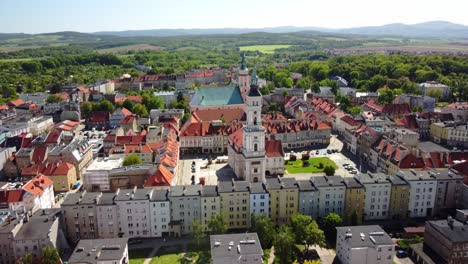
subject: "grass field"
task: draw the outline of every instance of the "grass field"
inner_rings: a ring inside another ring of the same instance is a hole
[[[160,51],[162,47],[146,44],[134,44],[136,45],[131,45],[115,47],[112,48],[102,49],[97,50],[97,53],[103,54],[105,53],[109,53],[113,54],[118,53],[125,53],[129,51],[142,51],[146,50],[155,51]]]
[[[129,251],[129,264],[142,264],[144,261],[148,256],[152,250],[152,248],[142,248],[144,249],[130,250]]]
[[[274,53],[276,49],[288,48],[292,46],[293,45],[256,45],[254,46],[243,46],[239,47],[240,49],[240,51],[258,51],[265,54],[272,54]]]
[[[327,166],[331,166],[335,168],[336,170],[337,166],[333,161],[326,157],[318,157],[316,158],[311,158],[309,159],[310,165],[306,167],[303,167],[303,162],[302,160],[290,161],[288,163],[285,167],[288,173],[292,174],[301,173],[314,173],[323,172],[325,167]],[[324,166],[320,168],[320,163]]]
[[[170,264],[181,263],[182,253],[182,247],[180,246],[171,246],[169,247],[161,247],[158,251],[156,256],[152,258],[150,264]]]

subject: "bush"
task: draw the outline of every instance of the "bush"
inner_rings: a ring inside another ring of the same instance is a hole
[[[319,167],[317,168],[322,169],[324,165],[323,164],[321,161],[319,164]]]
[[[290,161],[296,161],[297,159],[298,158],[294,155],[290,155]]]
[[[308,160],[304,160],[302,164],[304,168],[305,167],[306,167],[310,166],[310,162]]]
[[[335,169],[331,166],[326,166],[324,169],[325,174],[328,176],[333,176],[335,173]]]
[[[302,154],[302,160],[309,160],[310,156],[308,154],[304,154],[303,156]]]

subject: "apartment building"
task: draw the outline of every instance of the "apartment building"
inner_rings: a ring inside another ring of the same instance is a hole
[[[133,189],[125,189],[117,191],[114,200],[117,206],[117,210],[119,221],[119,233],[120,237],[125,237],[129,238],[134,237],[151,237],[150,209],[149,204],[153,189],[137,189],[136,187]]]
[[[457,208],[457,206],[462,199],[462,190],[464,177],[450,170],[445,169],[443,170],[430,170],[429,173],[436,179],[437,183],[435,202],[434,206],[433,215],[446,217],[450,211]]]
[[[317,177],[310,177],[313,183],[319,192],[319,206],[318,217],[321,218],[326,217],[330,213],[335,213],[343,217],[344,213],[345,199],[346,188],[344,184],[341,176],[321,176]]]
[[[170,201],[171,207],[171,220],[170,225],[171,231],[170,231],[173,236],[177,236],[189,234],[192,232],[192,222],[195,220],[200,220],[201,218],[200,197],[202,189],[201,185],[189,185],[187,186],[174,186],[170,188],[168,196]]]
[[[80,193],[68,193],[61,204],[61,208],[64,218],[66,235],[71,243],[75,243],[82,239],[94,239],[98,237],[98,232],[96,204],[101,197],[102,193],[84,191]]]
[[[168,188],[163,188],[161,189],[154,189],[151,198],[149,202],[150,208],[149,215],[150,213],[151,231],[151,237],[164,237],[169,235],[170,229],[169,224],[171,220],[171,212],[170,201],[168,197]]]
[[[200,202],[201,202],[201,223],[205,228],[206,231],[209,231],[208,224],[212,217],[219,214],[220,208],[220,198],[217,192],[217,186],[213,185],[206,185],[202,186]]]
[[[346,187],[345,196],[345,202],[344,221],[350,224],[354,224],[361,223],[365,214],[365,198],[366,190],[363,184],[354,178],[346,178],[342,181]],[[353,218],[353,214],[357,214],[357,223],[350,223]]]
[[[365,199],[364,220],[379,220],[386,219],[389,217],[388,213],[390,201],[391,191],[391,183],[386,180],[386,175],[382,173],[369,173],[365,174],[360,174],[354,177],[355,179],[365,186]]]
[[[221,209],[221,213],[228,223],[228,229],[245,229],[249,228],[251,223],[250,218],[250,203],[249,182],[245,181],[236,181],[232,180],[231,182],[228,181],[218,182],[218,192],[220,196]]]
[[[361,264],[365,263],[380,264],[392,264],[395,252],[395,244],[390,237],[380,226],[374,225],[367,226],[353,226],[337,227],[337,234],[336,255],[342,264]]]
[[[270,196],[270,217],[278,226],[289,223],[292,215],[298,211],[299,192],[294,178],[270,178],[266,179],[266,183],[265,186]]]
[[[387,176],[387,181],[391,182],[391,193],[389,211],[389,219],[402,220],[408,218],[408,206],[410,194],[410,187],[409,183],[402,178],[397,176]]]
[[[468,126],[466,122],[462,121],[456,122],[444,122],[432,123],[430,126],[430,131],[431,139],[435,141],[433,142],[449,145],[447,146],[464,147],[464,148],[468,147]]]
[[[318,217],[319,205],[319,191],[314,185],[311,180],[297,180],[296,184],[299,193],[298,204],[298,210],[301,214],[310,216],[315,219],[319,218]]]
[[[123,163],[123,158],[105,158],[98,158],[93,161],[92,162],[83,174],[83,182],[84,188],[88,191],[109,191],[111,190],[109,174],[114,169],[121,167]]]
[[[74,264],[104,264],[108,263],[119,264],[125,264],[129,263],[128,247],[127,243],[128,239],[126,238],[117,238],[113,239],[104,239],[82,240],[80,241],[72,253],[67,263]]]
[[[408,206],[409,217],[414,218],[431,216],[433,213],[437,189],[437,181],[433,175],[426,171],[418,171],[410,170],[412,171],[406,172],[400,171],[397,176],[399,176],[409,183],[410,187],[410,195],[409,199]]]
[[[249,187],[250,197],[250,215],[257,214],[261,214],[263,213],[269,216],[270,210],[269,212],[270,204],[270,196],[268,192],[266,191],[265,186],[262,182],[253,182],[255,183],[250,183]]]
[[[100,199],[96,201],[96,213],[98,229],[98,238],[115,238],[119,236],[119,220],[118,209],[116,204],[113,199],[116,197],[116,193],[103,193],[100,197]]]

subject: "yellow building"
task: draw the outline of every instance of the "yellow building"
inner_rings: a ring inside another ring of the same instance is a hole
[[[345,178],[344,183],[346,187],[345,194],[345,209],[343,218],[346,224],[351,224],[352,216],[355,210],[357,214],[357,224],[361,224],[364,214],[365,191],[365,187],[358,181],[354,178]]]
[[[292,215],[298,211],[299,190],[296,184],[296,180],[293,178],[281,178],[270,178],[266,180],[266,189],[270,196],[270,217],[276,225],[288,224]]]
[[[448,139],[449,135],[449,130],[444,123],[440,122],[441,123],[432,123],[430,126],[430,134],[432,139],[437,143],[446,143]]]
[[[212,216],[220,214],[220,198],[217,192],[217,186],[213,185],[206,185],[202,187],[201,196],[201,223],[205,228],[206,231],[210,231],[208,227],[208,224]],[[227,221],[226,217],[224,220]]]
[[[218,182],[218,192],[220,197],[220,201],[221,213],[228,224],[228,229],[245,229],[250,227],[250,204],[249,197],[250,199],[249,188],[249,182],[245,181],[234,181],[229,182]]]
[[[410,185],[405,180],[400,177],[396,176],[388,176],[387,179],[391,184],[391,193],[389,211],[389,215],[391,219],[397,220],[402,219],[406,219],[408,215],[408,208],[410,192]]]
[[[53,163],[48,166],[44,172],[45,175],[49,176],[53,182],[54,192],[66,192],[71,190],[73,183],[77,181],[77,176],[75,167],[73,164],[66,162],[56,162],[58,163]]]

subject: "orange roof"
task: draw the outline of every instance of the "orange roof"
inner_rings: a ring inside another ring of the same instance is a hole
[[[133,153],[152,153],[152,149],[146,144],[141,144],[143,145],[125,145],[125,152],[126,154]]]
[[[123,108],[122,106],[121,111],[124,116],[128,116],[132,115],[132,112],[127,109],[124,107]]]
[[[56,143],[58,142],[61,135],[62,135],[62,131],[58,130],[54,130],[50,132],[49,132],[45,140],[45,143]]]
[[[230,138],[233,144],[240,148],[243,146],[243,129],[238,129],[237,131],[230,135]]]
[[[7,110],[10,108],[5,104],[1,105],[0,106],[0,110]]]
[[[131,101],[138,102],[136,103],[141,103],[142,101],[142,97],[138,95],[130,95],[125,98]]]
[[[130,125],[134,123],[135,121],[136,123],[136,117],[132,115],[128,116],[126,116],[120,120],[120,124],[123,125]]]
[[[43,194],[45,189],[53,184],[52,180],[48,177],[42,174],[39,174],[28,182],[23,186],[23,190],[33,194],[34,196],[41,195]]]
[[[243,109],[236,108],[234,109],[228,109],[218,108],[220,109],[212,110],[214,109],[206,110],[197,110],[192,112],[192,116],[195,117],[196,120],[200,122],[204,121],[223,120],[224,122],[228,122],[228,123],[233,121],[236,120],[240,121],[245,120],[245,113]]]
[[[20,189],[15,189],[13,190],[1,190],[0,193],[0,204],[3,203],[9,204],[12,203],[16,203],[22,201],[24,190]]]
[[[76,89],[86,94],[90,93],[89,92],[89,89],[82,86],[80,86]]]
[[[158,186],[170,186],[172,182],[174,176],[175,175],[164,166],[160,165],[157,171],[146,181],[144,185],[145,187]]]
[[[20,99],[11,100],[9,103],[14,106],[17,107],[25,103],[22,99],[18,98]]]

